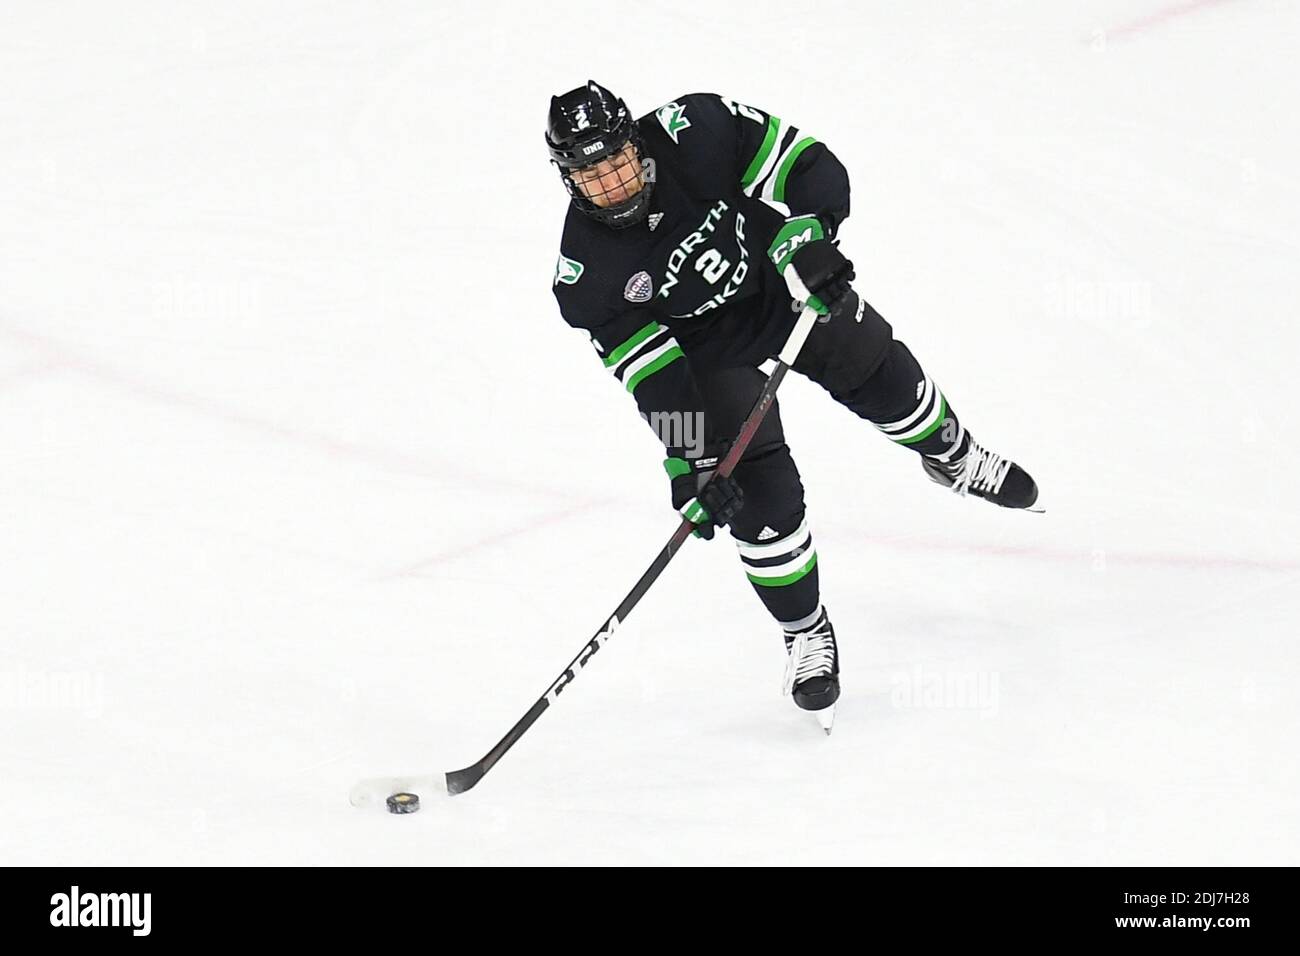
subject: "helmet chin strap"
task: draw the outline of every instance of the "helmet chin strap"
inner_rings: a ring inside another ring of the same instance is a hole
[[[636,224],[644,220],[648,212],[653,186],[653,182],[643,182],[642,188],[632,197],[614,206],[600,207],[585,198],[579,201],[578,197],[573,197],[580,210],[598,221],[613,228],[625,228]]]

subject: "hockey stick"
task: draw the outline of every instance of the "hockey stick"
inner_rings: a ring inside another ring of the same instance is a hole
[[[693,523],[684,518],[671,538],[611,616],[545,692],[493,748],[479,761],[465,768],[445,773],[447,793],[454,795],[465,792],[475,786],[551,705],[589,662],[647,592],[694,529]],[[818,317],[814,309],[805,306],[779,355],[777,363],[727,454],[718,466],[716,473],[725,477],[731,474],[746,450],[774,401],[776,393],[788,369],[792,366]]]

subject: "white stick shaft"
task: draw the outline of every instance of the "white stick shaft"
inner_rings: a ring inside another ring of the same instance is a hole
[[[818,312],[809,306],[804,306],[793,330],[778,357],[781,362],[789,366],[793,365],[818,318]]]

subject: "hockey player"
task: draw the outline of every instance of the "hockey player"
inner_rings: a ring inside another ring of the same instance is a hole
[[[792,366],[894,442],[919,454],[925,474],[942,485],[1008,508],[1027,509],[1037,501],[1037,486],[1023,468],[976,443],[945,396],[884,319],[851,288],[854,271],[833,237],[849,213],[849,181],[844,167],[825,145],[774,115],[714,94],[683,95],[636,120],[613,92],[590,82],[551,100],[545,141],[571,197],[552,288],[566,322],[589,333],[597,354],[665,444],[673,505],[697,524],[696,534],[712,539],[714,526],[729,526],[744,570],[759,597],[782,628],[788,655],[785,688],[799,708],[821,712],[824,727],[840,691],[838,650],[832,624],[820,600],[816,552],[805,514],[803,488],[774,404],[731,478],[710,478],[766,381],[757,367],[780,351],[797,318],[800,279],[821,319]],[[788,263],[794,266],[790,288],[781,276]]]

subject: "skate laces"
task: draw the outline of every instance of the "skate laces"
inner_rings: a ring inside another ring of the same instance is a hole
[[[971,489],[993,494],[998,494],[1013,462],[983,448],[971,439],[968,451],[961,464],[960,471],[956,474],[952,490],[956,493],[964,495]]]
[[[783,683],[783,694],[790,695],[795,685],[815,676],[831,676],[835,661],[835,641],[829,618],[823,617],[822,621],[811,629],[790,635],[793,639],[787,649],[788,657]]]

